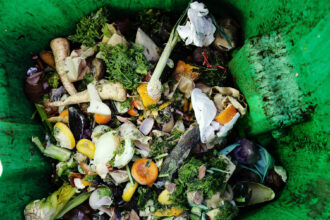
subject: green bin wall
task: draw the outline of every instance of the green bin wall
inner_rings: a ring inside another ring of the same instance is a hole
[[[245,96],[249,105],[249,113],[239,124],[240,133],[257,140],[268,148],[286,168],[289,174],[289,180],[283,192],[276,201],[243,214],[242,219],[329,219],[329,134],[329,70],[330,2],[326,0],[263,0],[221,0],[208,2],[213,13],[222,14],[227,13],[236,18],[241,25],[245,36],[244,45],[233,52],[233,58],[229,65],[236,83]],[[83,16],[103,5],[111,5],[114,14],[124,11],[130,12],[152,7],[176,10],[183,9],[188,1],[178,0],[65,0],[14,0],[8,1],[0,0],[0,158],[3,168],[3,172],[0,178],[0,219],[23,219],[23,208],[31,200],[47,196],[52,189],[50,183],[50,166],[30,141],[32,135],[42,135],[42,128],[36,119],[30,119],[34,109],[24,95],[22,88],[26,70],[31,63],[31,55],[45,48],[49,48],[49,42],[53,37],[66,36],[74,31],[75,23]]]

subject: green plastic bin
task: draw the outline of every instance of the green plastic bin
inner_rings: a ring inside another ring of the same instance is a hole
[[[209,7],[213,13],[222,14],[226,13],[236,18],[241,25],[245,35],[244,45],[234,51],[230,66],[235,82],[245,96],[249,105],[249,113],[239,124],[240,132],[258,141],[269,149],[285,167],[289,174],[289,180],[283,192],[276,201],[243,214],[242,219],[329,219],[329,184],[329,133],[330,129],[329,122],[330,79],[329,75],[330,45],[329,41],[330,31],[330,2],[326,0],[220,0],[208,1]],[[0,219],[23,219],[23,207],[30,201],[47,196],[52,189],[50,183],[50,166],[30,141],[32,135],[42,135],[42,128],[38,121],[29,119],[35,110],[23,93],[23,80],[27,69],[31,63],[31,56],[44,48],[48,48],[50,40],[55,37],[68,35],[74,31],[75,23],[83,16],[103,5],[110,5],[114,16],[123,12],[130,12],[153,7],[171,10],[182,10],[188,1],[179,0],[23,0],[0,0],[0,159],[3,169],[0,179]]]

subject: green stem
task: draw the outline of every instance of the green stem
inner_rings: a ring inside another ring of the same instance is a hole
[[[210,170],[216,171],[224,173],[231,173],[228,171],[223,170],[216,168],[212,168],[214,167],[210,168]]]
[[[45,150],[45,148],[42,144],[39,138],[37,137],[32,137],[32,141],[43,154]]]
[[[43,152],[45,156],[50,157],[54,159],[56,159],[60,161],[66,161],[70,158],[71,154],[71,151],[68,150],[51,144],[51,145],[45,148],[44,152]]]
[[[183,19],[185,17],[190,6],[191,0],[183,13],[180,17],[175,25],[172,30],[168,41],[158,61],[151,78],[150,81],[151,82],[159,80],[160,77],[165,67],[170,56],[172,51],[179,40],[179,36],[177,31],[177,27],[179,26]]]
[[[175,30],[173,29],[171,33],[170,37],[160,57],[155,69],[150,80],[150,82],[157,80],[159,80],[160,77],[166,65],[171,53],[179,39],[179,37],[175,26]]]
[[[169,155],[167,154],[169,153],[164,153],[159,155],[153,158],[156,160],[161,159]]]
[[[35,104],[35,106],[40,117],[43,125],[45,127],[46,133],[50,138],[51,142],[55,142],[56,141],[54,137],[53,136],[53,127],[49,121],[47,120],[48,118],[48,116],[44,109],[43,105],[39,104]]]
[[[130,169],[128,165],[126,165],[126,168],[130,182],[133,187],[134,185],[134,181],[131,174]]]
[[[74,208],[78,206],[84,202],[89,198],[91,193],[89,192],[84,192],[74,198],[68,202],[58,214],[56,217],[56,219],[60,218],[68,212]]]
[[[161,178],[164,177],[169,177],[169,174],[165,173],[167,174],[161,174],[157,177]]]

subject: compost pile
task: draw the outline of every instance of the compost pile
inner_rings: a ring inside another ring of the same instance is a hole
[[[286,171],[280,166],[276,166],[272,157],[265,148],[237,135],[235,123],[246,114],[247,108],[243,95],[233,87],[227,65],[230,58],[230,52],[237,44],[239,26],[230,18],[215,18],[203,3],[191,2],[181,15],[154,9],[145,10],[133,18],[109,19],[112,11],[104,7],[81,19],[74,34],[66,38],[56,38],[50,42],[51,51],[42,51],[38,56],[34,56],[35,65],[28,69],[24,89],[27,96],[35,105],[45,129],[45,138],[32,137],[32,141],[54,166],[53,183],[59,188],[46,198],[29,202],[24,211],[26,219],[223,219],[233,219],[241,208],[273,200],[286,182]]]

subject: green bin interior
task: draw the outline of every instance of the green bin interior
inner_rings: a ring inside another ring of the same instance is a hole
[[[233,59],[229,65],[238,88],[243,92],[249,105],[249,113],[239,124],[241,132],[256,139],[270,150],[289,172],[289,180],[283,192],[276,201],[245,213],[241,218],[250,219],[329,219],[329,135],[329,87],[330,83],[329,70],[330,2],[326,0],[219,0],[208,1],[211,11],[218,14],[227,13],[238,20],[241,25],[245,35],[244,45],[233,52]],[[50,183],[50,165],[31,143],[31,136],[42,135],[42,128],[38,121],[30,119],[35,109],[25,96],[22,88],[27,69],[31,63],[31,55],[49,47],[49,43],[52,38],[69,35],[74,32],[76,22],[84,15],[104,5],[110,5],[114,16],[120,12],[132,12],[153,7],[171,10],[179,10],[184,8],[187,1],[182,0],[25,0],[0,0],[0,158],[3,168],[3,172],[0,178],[0,219],[22,219],[24,207],[29,201],[47,196],[52,189]]]

